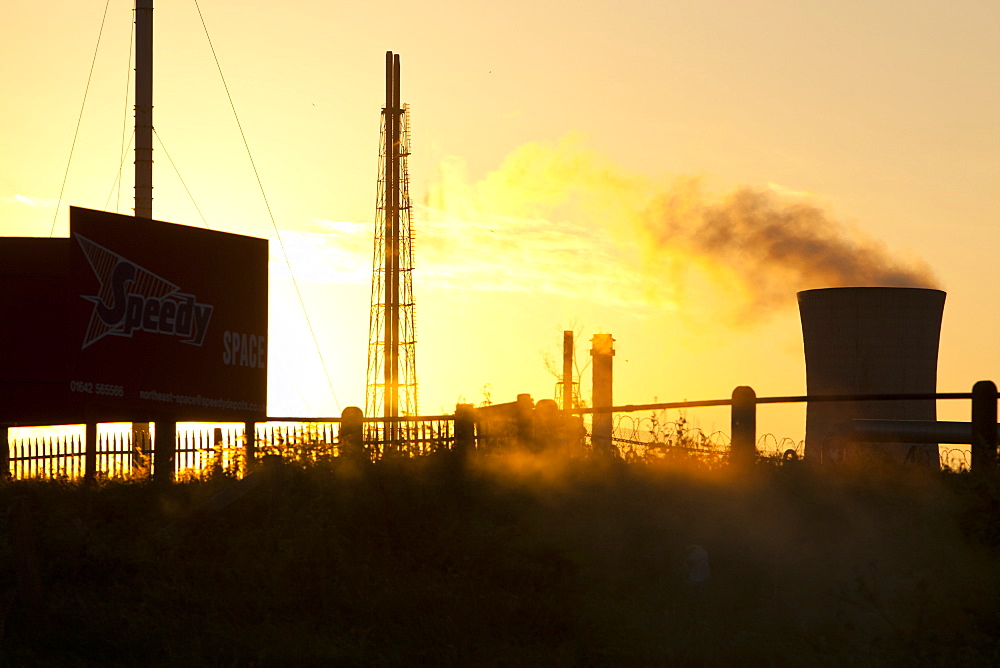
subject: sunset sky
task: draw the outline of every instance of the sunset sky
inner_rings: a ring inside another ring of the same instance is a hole
[[[1000,3],[983,1],[667,1],[469,3],[448,1],[356,3],[201,0],[200,7],[329,371],[330,390],[193,0],[158,0],[155,13],[154,126],[210,228],[271,239],[270,415],[337,415],[347,405],[363,405],[384,51],[399,53],[402,65],[402,97],[412,111],[411,194],[414,212],[420,406],[423,413],[453,412],[456,401],[512,401],[519,392],[551,398],[555,382],[545,358],[559,358],[563,329],[577,329],[581,367],[595,332],[616,337],[615,404],[728,397],[736,385],[751,385],[760,396],[806,393],[795,292],[807,288],[886,284],[942,287],[947,293],[939,364],[939,391],[968,391],[977,379],[1000,380],[1000,279]],[[0,100],[0,234],[15,236],[67,236],[69,205],[131,213],[133,154],[126,154],[119,193],[116,179],[134,119],[128,87],[132,0],[111,0],[60,207],[56,211],[107,0],[4,3],[0,40],[4,92]],[[154,218],[201,227],[202,220],[159,142],[154,145]],[[802,439],[803,410],[762,407],[759,430]],[[691,411],[687,417],[708,431],[729,428],[726,414]],[[941,408],[943,418],[968,419],[965,403]],[[582,382],[589,398],[589,367]]]

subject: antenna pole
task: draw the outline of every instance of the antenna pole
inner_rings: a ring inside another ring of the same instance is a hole
[[[401,112],[400,91],[400,56],[394,53],[392,78],[393,84],[392,131],[392,177],[391,255],[392,269],[390,273],[392,281],[391,308],[387,319],[391,324],[391,347],[388,355],[391,359],[392,382],[390,403],[393,418],[399,417],[399,355],[400,339],[399,330],[400,308],[400,203],[400,116]],[[398,423],[394,423],[392,443],[395,447],[399,439]]]
[[[399,127],[398,118],[399,64],[398,55],[386,52],[386,109],[385,214],[386,225],[385,242],[385,331],[384,378],[385,385],[384,408],[386,444],[392,450],[398,442],[397,430],[398,424],[394,419],[398,417],[398,204],[398,161]]]
[[[136,41],[135,114],[135,167],[134,190],[134,215],[138,218],[152,219],[152,180],[153,124],[152,120],[153,104],[153,0],[136,0],[135,11]],[[149,449],[150,439],[149,422],[132,422],[133,448]],[[172,428],[165,423],[156,431],[158,451],[166,455],[173,445]],[[160,477],[173,474],[162,466],[155,473]],[[168,461],[158,455],[159,461]]]
[[[135,12],[136,36],[135,120],[135,200],[134,213],[136,217],[152,218],[152,180],[153,124],[152,120],[153,106],[153,0],[137,0]]]
[[[412,235],[408,179],[409,136],[410,132],[408,106],[401,103],[400,84],[400,56],[389,51],[385,58],[385,105],[382,111],[382,127],[380,141],[378,190],[369,329],[368,362],[366,382],[366,415],[381,418],[382,435],[378,435],[378,426],[366,431],[368,441],[379,440],[385,444],[385,452],[397,451],[412,444],[410,427],[399,418],[418,414],[415,356],[415,306],[412,290]]]

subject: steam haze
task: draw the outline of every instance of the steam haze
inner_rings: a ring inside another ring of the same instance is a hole
[[[460,237],[468,244],[492,249],[486,262],[498,269],[491,284],[501,290],[505,274],[511,277],[510,289],[524,290],[528,285],[565,294],[574,291],[608,303],[675,310],[692,317],[713,315],[738,323],[767,310],[792,308],[798,290],[826,287],[857,286],[934,287],[938,284],[927,263],[889,250],[879,241],[828,214],[806,193],[796,193],[772,184],[762,188],[743,186],[724,196],[709,194],[694,176],[654,179],[629,172],[586,146],[583,138],[573,134],[557,142],[525,144],[509,154],[501,166],[476,183],[469,182],[458,163],[442,164],[441,178],[431,191],[426,212],[426,227],[435,238]],[[420,263],[431,274],[458,260],[433,253]]]

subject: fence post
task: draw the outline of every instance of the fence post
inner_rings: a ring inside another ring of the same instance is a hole
[[[338,442],[340,455],[358,461],[363,461],[365,453],[363,435],[363,424],[364,414],[362,409],[356,406],[348,406],[343,409],[338,434]]]
[[[151,468],[151,463],[149,459],[150,448],[152,441],[149,421],[131,423],[132,452],[131,461],[133,474],[136,474],[145,468],[147,475]]]
[[[746,468],[753,466],[756,455],[756,394],[750,386],[740,386],[735,388],[732,394],[731,415],[731,438],[730,461],[733,465]]]
[[[131,457],[130,461],[132,473],[137,476],[143,472],[148,476],[150,469],[150,463],[149,459],[150,447],[150,433],[148,427],[148,423],[142,423],[146,425],[146,429],[136,429],[135,426],[141,423],[133,423],[133,427],[130,432],[131,438]]]
[[[541,399],[535,407],[533,426],[533,447],[535,451],[546,451],[561,450],[560,428],[562,415],[555,401],[550,399]]]
[[[996,470],[998,437],[997,430],[997,387],[992,381],[985,380],[976,382],[972,390],[971,425],[972,429],[971,468],[972,473],[976,475],[982,475],[991,473]]]
[[[213,458],[211,467],[213,475],[221,475],[223,471],[224,451],[224,441],[222,427],[215,427],[213,430]]]
[[[475,409],[473,404],[463,404],[461,403],[456,405],[454,427],[454,433],[455,451],[464,455],[475,448]]]
[[[97,424],[93,422],[87,422],[85,425],[85,441],[84,464],[84,482],[88,484],[94,483],[96,479],[97,469],[97,451],[98,447]]]
[[[10,464],[10,441],[9,434],[10,424],[0,424],[0,480],[5,480],[10,479],[11,475]]]
[[[153,479],[158,482],[173,482],[176,464],[176,422],[168,419],[160,419],[155,421],[153,469]]]
[[[514,407],[517,433],[517,439],[519,446],[524,447],[529,446],[532,438],[532,429],[534,402],[529,393],[522,393],[517,395],[516,402]]]
[[[244,423],[245,449],[246,473],[248,473],[254,469],[256,465],[256,426],[255,422],[249,421]]]

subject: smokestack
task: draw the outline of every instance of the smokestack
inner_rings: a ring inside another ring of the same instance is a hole
[[[940,290],[917,288],[862,287],[807,290],[797,293],[803,331],[808,395],[935,393],[940,329],[946,294]],[[936,420],[936,402],[932,400],[913,401],[813,402],[807,408],[805,459],[822,463],[827,435],[838,422],[855,419]],[[868,444],[869,451],[901,463],[906,459],[910,446],[898,444]],[[918,460],[932,465],[938,462],[937,445],[917,445]]]
[[[613,346],[614,340],[610,334],[597,334],[591,339],[592,345],[593,369],[592,396],[594,409],[613,407],[612,391],[613,387],[613,357],[615,353]],[[592,434],[592,445],[595,452],[601,454],[612,454],[612,429],[613,417],[611,412],[595,412],[593,413]]]
[[[573,360],[574,348],[573,331],[564,331],[563,354],[563,375],[562,379],[563,391],[563,410],[568,412],[572,409],[573,399]]]

